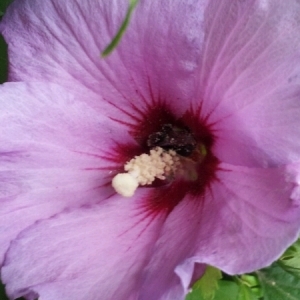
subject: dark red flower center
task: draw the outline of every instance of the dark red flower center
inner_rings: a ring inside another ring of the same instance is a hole
[[[154,212],[164,211],[169,212],[173,210],[186,196],[190,195],[192,199],[199,202],[204,201],[204,194],[209,191],[210,184],[216,179],[216,173],[219,163],[217,158],[213,155],[212,150],[215,139],[213,132],[213,125],[208,124],[207,120],[201,118],[201,108],[195,109],[190,109],[180,116],[178,116],[165,104],[160,102],[149,106],[146,111],[137,110],[139,116],[134,120],[134,124],[126,124],[129,128],[129,132],[133,136],[137,143],[136,145],[122,145],[119,149],[124,164],[135,156],[145,153],[149,153],[150,149],[157,147],[161,147],[165,150],[174,150],[182,159],[184,166],[186,176],[176,176],[171,180],[163,180],[157,179],[150,185],[146,185],[140,188],[154,187],[151,191],[146,203],[147,208]]]

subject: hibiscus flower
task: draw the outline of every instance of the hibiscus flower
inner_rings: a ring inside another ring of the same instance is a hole
[[[298,237],[300,224],[299,192],[300,130],[300,3],[295,0],[230,0],[140,1],[127,31],[116,50],[106,59],[100,59],[100,53],[116,33],[126,13],[128,1],[32,0],[15,0],[1,22],[0,29],[8,44],[10,63],[9,82],[1,86],[1,159],[0,246],[1,276],[11,300],[22,296],[27,299],[58,300],[130,299],[149,300],[183,299],[194,281],[201,276],[207,263],[231,274],[245,273],[269,265]],[[120,173],[126,177],[112,186],[112,182]],[[119,189],[123,182],[130,195]]]

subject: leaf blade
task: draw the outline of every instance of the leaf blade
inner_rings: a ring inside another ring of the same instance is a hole
[[[140,0],[130,0],[128,9],[124,19],[118,31],[112,40],[108,45],[102,52],[101,55],[103,58],[107,56],[116,48],[125,32],[128,26],[133,12],[135,8],[139,1]]]
[[[274,263],[271,267],[257,271],[258,276],[264,293],[264,300],[279,300],[283,299],[288,300],[300,300],[300,283],[299,278],[291,274],[281,267],[279,263]]]

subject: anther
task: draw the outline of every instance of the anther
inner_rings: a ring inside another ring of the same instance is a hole
[[[155,179],[165,180],[169,177],[173,176],[180,165],[181,165],[180,158],[174,150],[169,150],[167,151],[159,147],[150,150],[150,154],[145,154],[145,153],[135,157],[125,164],[124,168],[127,173],[122,173],[118,174],[114,177],[112,181],[112,185],[116,192],[120,194],[125,197],[129,197],[133,196],[138,186],[143,185],[149,185],[153,183]]]

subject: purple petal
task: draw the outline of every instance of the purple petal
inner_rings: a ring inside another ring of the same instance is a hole
[[[300,95],[300,41],[299,37],[300,25],[299,19],[300,11],[300,6],[298,1],[291,0],[283,2],[279,0],[269,1],[234,1],[210,1],[205,14],[204,42],[205,46],[202,51],[201,72],[199,72],[203,114],[209,116],[209,121],[216,124],[217,140],[215,152],[222,161],[238,165],[245,165],[258,167],[297,162],[300,158],[300,141],[299,137],[300,117],[300,104],[298,100]]]
[[[21,83],[9,83],[0,87],[1,91],[1,110],[0,114],[1,128],[0,136],[1,140],[0,153],[0,221],[1,235],[0,258],[1,262],[10,241],[23,229],[37,220],[47,218],[65,209],[100,202],[114,193],[110,185],[111,178],[119,166],[117,161],[107,159],[107,149],[111,149],[115,144],[114,140],[126,139],[126,134],[119,131],[119,127],[103,114],[105,110],[104,106],[102,114],[87,105],[84,99],[96,97],[91,92],[74,88],[72,93],[54,84],[38,84],[32,85]]]
[[[187,292],[191,282],[196,263],[200,263],[213,265],[230,274],[239,274],[253,271],[269,265],[280,256],[288,245],[292,244],[298,237],[300,221],[300,196],[298,184],[299,180],[299,165],[290,166],[286,168],[258,169],[221,164],[216,180],[207,191],[204,199],[189,199],[188,197],[175,208],[167,219],[150,261],[146,269],[141,299],[178,299],[183,299]],[[177,276],[170,276],[174,271]]]
[[[297,240],[299,233],[300,217],[299,174],[299,165],[276,168],[260,169],[233,166],[221,163],[217,182],[211,186],[210,192],[206,195],[206,208],[203,212],[200,228],[198,240],[198,249],[195,261],[213,265],[230,274],[246,273],[269,265],[281,255],[287,246]]]
[[[154,244],[160,231],[165,216],[161,215],[154,218],[148,218],[139,207],[143,198],[146,194],[144,189],[144,193],[139,192],[133,199],[123,199],[118,196],[110,198],[105,204],[100,204],[66,213],[38,223],[23,231],[11,245],[6,257],[2,272],[2,278],[7,287],[8,296],[16,298],[34,292],[43,300],[50,300],[54,299],[67,300],[71,299],[78,300],[94,300],[100,297],[104,299],[135,299],[141,283],[141,272],[148,261]]]
[[[201,228],[201,223],[203,207],[203,202],[199,199],[194,199],[191,197],[186,197],[172,212],[166,220],[162,231],[156,244],[150,261],[144,273],[143,285],[141,287],[141,295],[140,299],[146,300],[157,299],[161,300],[168,299],[183,299],[190,288],[191,282],[195,281],[194,275],[202,275],[204,270],[190,260],[193,256],[196,248],[198,233]]]
[[[117,30],[126,10],[124,2],[102,1],[95,3],[53,1],[15,1],[2,23],[2,31],[10,45],[11,69],[11,78],[15,80],[24,79],[50,79],[66,85],[82,84],[104,96],[105,100],[127,105],[127,111],[134,112],[128,105],[128,101],[139,102],[142,107],[153,98],[164,98],[183,113],[190,102],[198,103],[202,100],[202,114],[209,117],[209,122],[216,125],[215,131],[220,132],[216,152],[221,160],[237,165],[262,166],[299,161],[299,141],[297,134],[299,108],[294,100],[299,94],[299,52],[300,42],[298,38],[299,24],[297,17],[300,12],[299,3],[293,0],[265,2],[261,1],[194,1],[172,4],[168,1],[154,3],[146,2],[139,5],[126,35],[112,56],[105,60],[99,60],[99,53],[107,44]],[[278,117],[283,105],[286,105],[285,115]],[[34,52],[35,60],[30,59]],[[291,153],[286,155],[287,147]],[[23,48],[22,54],[17,50]]]
[[[66,86],[83,85],[97,93],[101,94],[106,101],[112,101],[121,105],[130,101],[141,102],[149,101],[153,97],[168,98],[168,102],[181,99],[174,104],[178,106],[194,98],[194,90],[198,83],[194,79],[193,74],[197,66],[202,41],[199,37],[199,31],[202,23],[204,2],[191,0],[174,4],[172,0],[155,2],[141,1],[120,44],[110,57],[101,60],[100,54],[117,31],[126,13],[128,2],[124,1],[67,1],[51,0],[45,1],[33,0],[16,0],[8,10],[1,24],[1,30],[9,45],[9,54],[12,63],[10,69],[10,80],[50,80]],[[23,49],[21,56],[19,49]]]

